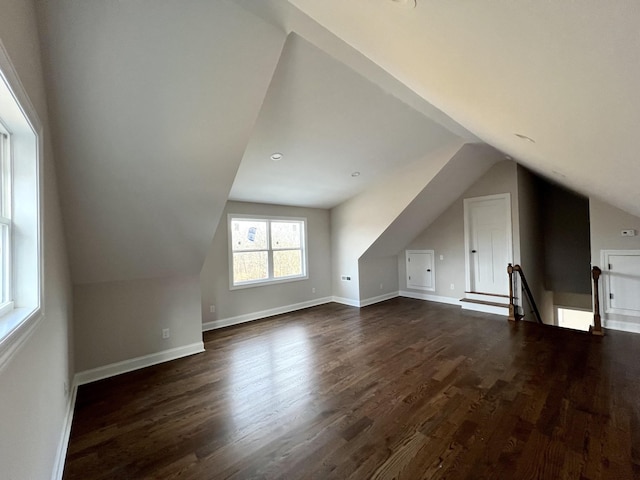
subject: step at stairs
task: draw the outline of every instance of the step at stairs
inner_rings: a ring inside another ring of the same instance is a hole
[[[462,309],[470,310],[499,315],[509,316],[509,296],[507,295],[494,294],[475,292],[465,292],[465,298],[460,299]]]

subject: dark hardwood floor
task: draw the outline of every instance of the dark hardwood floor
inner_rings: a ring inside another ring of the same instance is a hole
[[[361,309],[331,304],[205,334],[205,353],[79,387],[64,479],[348,479],[640,479],[640,335],[609,331],[604,338],[530,323],[509,324],[504,318],[464,311],[451,306],[400,298]]]

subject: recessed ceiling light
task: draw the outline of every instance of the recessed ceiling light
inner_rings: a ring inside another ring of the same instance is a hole
[[[525,135],[518,133],[514,133],[514,135],[523,140],[525,140],[532,143],[535,143],[535,140]]]
[[[274,161],[278,161],[282,159],[283,158],[283,154],[278,152],[271,154],[270,159]]]
[[[397,5],[403,8],[412,9],[416,7],[416,0],[390,0],[393,4]]]
[[[356,171],[351,174],[352,177],[356,177],[360,176],[360,172],[358,171]]]

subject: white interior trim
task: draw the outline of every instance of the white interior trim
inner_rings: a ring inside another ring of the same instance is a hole
[[[360,301],[357,299],[353,299],[342,297],[337,296],[333,296],[331,301],[344,305],[355,307],[360,307]]]
[[[203,342],[201,341],[192,344],[174,348],[135,358],[111,364],[77,373],[74,378],[74,384],[78,385],[82,385],[121,374],[173,360],[184,357],[203,352],[205,351]]]
[[[68,404],[60,440],[57,452],[52,476],[52,480],[62,480],[68,446],[69,442],[72,423],[78,387],[78,386],[74,380],[69,398]]]
[[[332,302],[332,297],[324,297],[317,299],[298,303],[255,312],[203,323],[202,328],[203,331],[207,331],[226,327],[253,321],[273,316],[291,312]]]
[[[626,321],[619,320],[615,320],[603,319],[603,328],[611,330],[616,330],[633,333],[640,333],[640,324]]]
[[[0,318],[0,370],[26,341],[44,314],[43,302],[44,296],[44,265],[42,253],[42,234],[43,216],[42,211],[43,183],[40,177],[42,169],[42,125],[36,111],[31,102],[3,44],[0,39],[0,101],[2,105],[4,125],[12,134],[13,157],[26,158],[27,161],[14,163],[11,175],[20,175],[24,180],[19,188],[14,185],[14,194],[21,202],[14,200],[12,207],[13,220],[21,227],[26,241],[12,244],[12,260],[10,268],[12,279],[12,298],[15,308]],[[20,277],[15,275],[19,269]]]
[[[396,292],[391,292],[377,296],[368,298],[360,301],[359,304],[360,307],[365,307],[370,305],[388,300],[399,296],[399,291],[394,291]]]
[[[399,296],[404,297],[442,303],[458,306],[462,306],[460,300],[456,298],[427,294],[419,292],[405,291],[399,291]]]

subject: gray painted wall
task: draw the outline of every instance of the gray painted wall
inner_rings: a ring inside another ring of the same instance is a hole
[[[511,200],[514,247],[514,260],[518,263],[520,257],[518,224],[519,220],[517,188],[516,165],[513,161],[503,161],[496,164],[475,183],[426,229],[412,241],[398,257],[399,289],[417,293],[426,293],[458,300],[464,296],[465,288],[464,216],[463,199],[480,196],[504,193],[511,193]],[[427,292],[407,288],[405,251],[413,249],[432,249],[435,253],[435,264],[436,286],[435,292]],[[452,290],[451,284],[455,285]]]
[[[359,277],[360,301],[365,302],[370,299],[383,295],[392,295],[397,293],[399,288],[398,279],[398,264],[397,255],[384,257],[361,259],[359,261]]]
[[[202,341],[200,322],[200,287],[198,275],[98,283],[74,286],[74,304],[76,359],[76,369],[80,372],[143,356],[165,351],[174,348],[192,346]],[[166,328],[170,329],[170,338],[163,340],[161,331]]]
[[[69,394],[65,393],[64,382],[70,387],[73,368],[71,329],[71,291],[65,243],[59,207],[58,191],[41,66],[34,2],[26,0],[0,0],[0,38],[39,117],[44,129],[42,163],[43,196],[42,200],[44,224],[42,233],[44,262],[44,292],[43,317],[33,333],[0,371],[0,477],[8,479],[46,479],[51,478],[65,423],[65,418],[71,407]]]
[[[331,296],[331,258],[330,215],[328,210],[229,201],[227,204],[211,245],[200,276],[202,295],[202,322],[206,323],[217,320],[224,320],[234,317],[319,299]],[[308,265],[309,278],[305,280],[233,290],[229,289],[229,270],[227,213],[273,216],[307,217]],[[215,305],[216,309],[215,313],[210,313],[210,305]]]
[[[540,196],[542,203],[542,215],[545,269],[545,287],[547,291],[587,294],[591,294],[590,267],[590,250],[589,203],[587,198],[554,184],[544,181],[539,181],[539,188]]]
[[[539,189],[539,177],[518,164],[517,171],[517,186],[518,198],[520,238],[520,262],[542,318],[545,323],[552,324],[554,321],[553,294],[544,288],[545,269],[544,252],[542,206]],[[522,301],[526,319],[534,318],[531,313],[533,309],[526,296]]]

